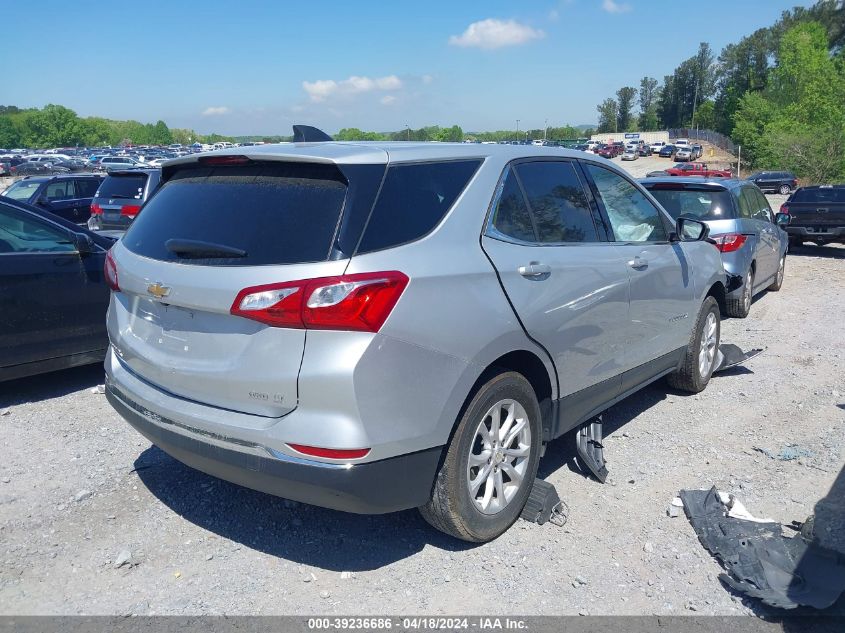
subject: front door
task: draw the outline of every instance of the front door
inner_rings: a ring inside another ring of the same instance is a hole
[[[614,246],[625,266],[630,283],[630,304],[625,353],[625,367],[628,371],[623,379],[623,392],[675,366],[679,359],[679,352],[687,344],[691,328],[697,316],[690,264],[680,243],[669,243],[668,218],[629,180],[616,172],[591,163],[585,163],[585,169],[613,231]]]

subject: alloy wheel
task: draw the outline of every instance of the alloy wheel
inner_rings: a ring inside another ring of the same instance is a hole
[[[716,356],[718,341],[718,324],[715,313],[711,311],[708,314],[702,330],[700,344],[698,364],[699,374],[702,378],[706,378],[712,367]]]
[[[520,403],[512,399],[504,399],[493,405],[482,418],[475,432],[466,468],[467,484],[471,499],[476,508],[484,514],[495,514],[503,510],[515,497],[524,483],[532,449],[531,429],[527,413]]]

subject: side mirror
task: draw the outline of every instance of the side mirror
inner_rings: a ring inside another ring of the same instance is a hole
[[[685,217],[681,217],[676,220],[675,238],[679,241],[685,242],[702,241],[708,238],[710,231],[709,226],[704,222],[690,218]]]
[[[791,215],[783,213],[777,213],[775,216],[775,222],[779,227],[784,227],[790,224],[791,220]]]
[[[92,254],[96,250],[94,242],[89,235],[81,233],[74,233],[72,237],[75,246],[80,255]]]

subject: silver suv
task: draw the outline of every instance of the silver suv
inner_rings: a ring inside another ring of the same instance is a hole
[[[696,220],[673,221],[645,190],[608,161],[581,152],[527,146],[323,142],[240,148],[178,159],[163,167],[162,185],[108,257],[105,274],[113,290],[107,320],[111,349],[106,361],[107,399],[132,426],[173,457],[199,470],[254,489],[313,504],[358,513],[383,513],[417,507],[433,526],[467,541],[487,541],[503,533],[519,516],[531,489],[545,445],[648,383],[668,374],[673,386],[696,393],[705,388],[716,362],[725,277],[717,248],[705,240],[708,228]]]

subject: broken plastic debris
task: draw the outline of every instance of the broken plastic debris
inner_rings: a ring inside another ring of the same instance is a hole
[[[91,393],[94,394],[104,394],[105,392],[105,388],[103,384],[95,386],[91,389]]]
[[[716,361],[716,367],[713,371],[713,373],[719,372],[739,365],[757,356],[764,351],[762,348],[756,348],[744,353],[737,345],[726,343],[719,345]]]
[[[753,447],[754,450],[762,453],[769,457],[769,458],[781,461],[790,461],[798,459],[802,457],[813,457],[813,452],[808,449],[803,448],[798,445],[794,444],[785,446],[777,453],[761,447]]]
[[[821,546],[814,536],[812,516],[802,525],[800,533],[791,538],[783,537],[781,524],[776,522],[762,522],[731,516],[730,510],[747,512],[739,501],[727,494],[732,507],[728,508],[723,501],[726,495],[718,492],[715,487],[710,490],[682,490],[680,494],[687,515],[702,545],[716,557],[728,573],[719,575],[720,580],[737,591],[759,599],[772,606],[789,609],[802,605],[823,609],[833,604],[845,589],[845,556]]]

